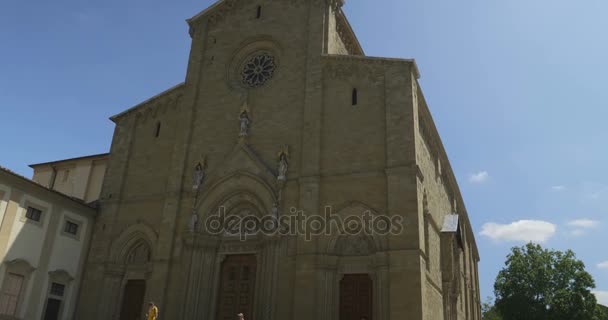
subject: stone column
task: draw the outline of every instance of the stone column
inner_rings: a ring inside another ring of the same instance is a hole
[[[119,319],[121,303],[120,298],[122,295],[122,280],[124,276],[124,270],[122,270],[117,266],[108,266],[104,272],[103,285],[101,293],[98,300],[98,304],[96,307],[97,311],[97,315],[96,319],[98,320]]]
[[[207,312],[212,308],[212,302],[217,290],[214,286],[214,275],[216,274],[217,262],[217,239],[205,237],[198,235],[194,235],[186,239],[186,247],[190,254],[190,269],[187,279],[187,291],[183,314],[183,319],[188,320],[197,320],[205,317]]]
[[[374,318],[379,320],[388,319],[389,303],[390,303],[389,296],[389,269],[387,265],[381,265],[376,267],[376,272],[374,282],[374,296],[373,300],[374,304],[373,308],[375,313]]]
[[[322,320],[329,320],[334,319],[334,316],[338,307],[336,299],[336,293],[339,289],[339,279],[337,279],[337,265],[336,267],[337,257],[323,256],[318,266],[319,269],[317,273],[317,306],[315,319]]]
[[[280,248],[279,238],[267,238],[258,257],[258,268],[261,268],[260,279],[256,280],[258,287],[256,288],[255,307],[256,319],[266,319],[271,320],[275,318],[276,310],[276,296],[278,277],[278,255]]]

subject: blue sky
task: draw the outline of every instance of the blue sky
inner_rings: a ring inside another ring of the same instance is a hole
[[[562,0],[457,1],[449,0],[348,0],[345,10],[367,54],[373,56],[416,58],[421,72],[421,84],[455,171],[474,227],[481,256],[480,271],[482,297],[491,296],[493,281],[510,247],[533,239],[555,249],[573,249],[595,278],[601,302],[608,304],[608,265],[607,234],[608,194],[608,159],[606,121],[608,114],[608,43],[606,39],[608,4],[605,0],[566,1]],[[185,20],[213,3],[209,0],[160,1],[156,0],[78,0],[32,1],[4,0],[0,5],[0,136],[5,137],[0,164],[26,176],[32,176],[27,164],[108,151],[114,126],[108,118],[184,80],[190,42]]]

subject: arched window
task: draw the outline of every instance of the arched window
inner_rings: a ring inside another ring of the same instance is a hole
[[[262,6],[258,6],[257,9],[256,18],[259,19],[261,18],[262,12]]]
[[[155,130],[155,136],[157,139],[160,135],[161,126],[161,122],[159,122],[161,121],[157,122]]]
[[[358,92],[356,88],[353,88],[352,93],[352,106],[356,106],[358,103]]]

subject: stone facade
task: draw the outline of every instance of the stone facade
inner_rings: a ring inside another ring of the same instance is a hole
[[[477,269],[479,258],[471,226],[451,168],[417,81],[419,74],[414,60],[377,58],[365,56],[341,9],[341,0],[222,0],[189,20],[192,43],[185,82],[112,118],[116,125],[100,202],[100,212],[89,254],[77,319],[123,319],[135,281],[145,288],[143,301],[153,300],[160,308],[161,319],[217,319],[223,302],[220,288],[224,288],[224,268],[235,256],[255,256],[255,282],[246,319],[344,319],[342,281],[350,275],[366,275],[371,282],[369,319],[481,319]],[[246,210],[260,216],[270,214],[276,204],[281,216],[324,213],[329,206],[333,215],[344,217],[364,214],[401,216],[405,225],[402,233],[349,239],[337,233],[306,239],[304,235],[280,236],[253,236],[243,242],[224,235],[212,235],[201,225],[222,206],[228,213]],[[288,170],[282,177],[277,152],[288,148]],[[195,167],[200,163],[205,173],[200,188],[195,189]],[[246,65],[262,54],[273,58],[247,71]],[[451,213],[457,213],[458,222],[453,230],[443,225]],[[200,223],[193,225],[193,211]],[[261,74],[254,79],[250,72]]]

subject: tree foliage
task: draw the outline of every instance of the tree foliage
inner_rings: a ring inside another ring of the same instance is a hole
[[[490,298],[489,297],[487,301],[482,303],[481,307],[482,315],[482,319],[485,320],[502,320],[502,318],[498,312],[496,308],[492,303]]]
[[[507,259],[505,268],[499,272],[494,286],[496,299],[495,308],[504,320],[599,320],[601,315],[596,299],[591,291],[595,286],[593,278],[585,269],[584,263],[576,258],[575,254],[570,250],[563,252],[544,249],[539,245],[530,243],[525,246],[513,248]]]

